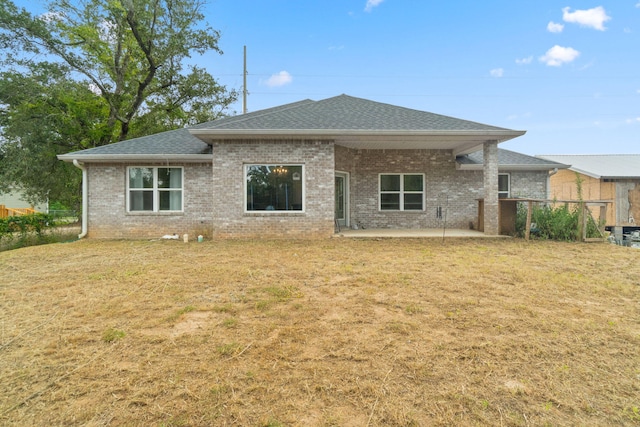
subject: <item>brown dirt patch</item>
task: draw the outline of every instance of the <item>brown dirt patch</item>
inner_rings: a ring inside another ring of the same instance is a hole
[[[359,240],[336,239],[319,241],[227,241],[184,244],[170,241],[85,241],[28,248],[0,253],[0,417],[2,425],[242,425],[257,426],[563,425],[637,425],[640,421],[640,251],[601,244],[574,244],[512,240],[437,240],[403,239]]]

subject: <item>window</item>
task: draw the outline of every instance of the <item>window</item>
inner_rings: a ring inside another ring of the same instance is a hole
[[[303,211],[304,178],[302,165],[261,165],[254,164],[245,166],[246,198],[246,211]]]
[[[418,211],[423,210],[424,202],[424,174],[381,174],[379,177],[380,201],[380,210],[411,211],[409,210]]]
[[[501,198],[509,198],[510,196],[510,175],[506,173],[504,174],[499,174],[498,177],[498,197]]]
[[[141,211],[150,212],[169,211],[178,212],[182,211],[183,201],[183,190],[182,185],[183,167],[129,167],[128,172],[128,212],[135,212]]]

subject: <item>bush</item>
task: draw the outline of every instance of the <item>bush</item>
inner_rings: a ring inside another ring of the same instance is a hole
[[[30,235],[35,235],[37,241],[44,240],[44,231],[51,228],[55,227],[55,221],[51,215],[42,213],[36,213],[36,214],[16,216],[12,216],[5,218],[0,218],[0,243],[5,243],[10,242],[17,238],[19,242],[25,242]]]
[[[562,205],[555,208],[549,205],[538,206],[534,205],[532,210],[531,223],[536,225],[532,229],[532,236],[542,239],[565,241],[575,241],[579,239],[578,232],[580,216],[580,206],[576,205],[571,209],[566,205]],[[525,204],[519,202],[518,207],[516,221],[516,230],[519,236],[524,237],[526,225],[527,208]],[[601,237],[598,226],[590,215],[587,224],[587,238],[596,237]]]

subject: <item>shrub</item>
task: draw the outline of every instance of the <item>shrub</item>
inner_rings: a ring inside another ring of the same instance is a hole
[[[542,239],[565,241],[577,241],[580,237],[578,235],[580,216],[580,206],[576,205],[570,209],[568,205],[565,204],[555,207],[548,205],[539,206],[534,204],[532,211],[531,223],[535,224],[535,228],[532,227],[532,236]],[[518,203],[516,222],[516,230],[519,236],[523,237],[525,233],[527,210],[525,203]],[[600,237],[598,225],[590,215],[587,222],[587,238],[596,237]]]
[[[0,244],[6,244],[13,241],[14,239],[18,239],[18,246],[25,246],[28,236],[35,236],[36,244],[44,241],[44,234],[45,230],[50,229],[56,226],[54,219],[51,215],[42,213],[35,213],[35,214],[16,216],[12,216],[5,218],[0,218]]]

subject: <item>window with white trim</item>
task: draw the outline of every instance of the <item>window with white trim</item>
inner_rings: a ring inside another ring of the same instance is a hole
[[[506,173],[502,173],[498,175],[498,198],[510,198],[510,174]]]
[[[424,174],[379,174],[379,206],[380,210],[402,211],[417,211],[424,210]]]
[[[245,168],[245,178],[246,194],[245,211],[250,212],[259,211],[272,212],[295,211],[303,211],[304,189],[304,169],[302,164],[247,164]]]
[[[128,212],[182,212],[183,208],[183,167],[128,167]]]

